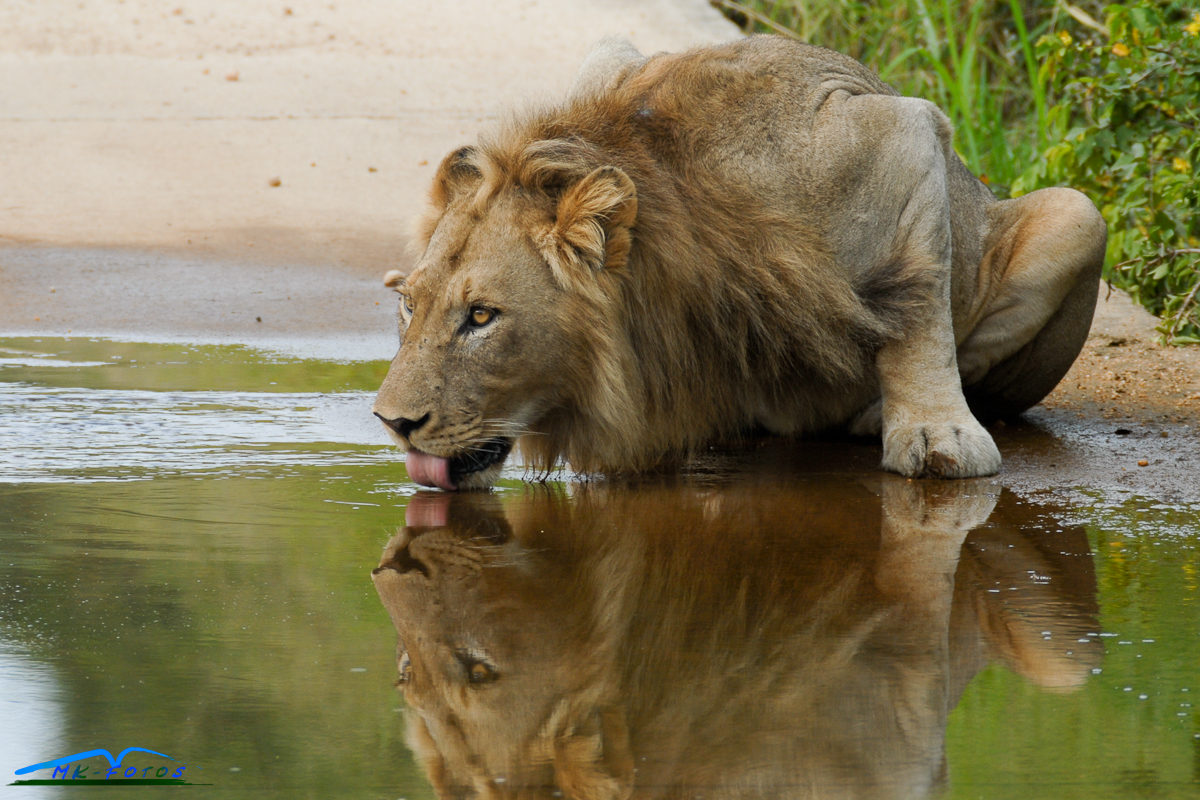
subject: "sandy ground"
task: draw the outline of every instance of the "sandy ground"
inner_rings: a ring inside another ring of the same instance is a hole
[[[1200,346],[1166,347],[1157,343],[1156,318],[1132,302],[1126,294],[1102,286],[1089,339],[1073,367],[1052,394],[1015,424],[991,429],[1005,460],[1002,478],[1005,484],[1031,492],[1078,487],[1127,489],[1138,494],[1169,501],[1200,502]]]
[[[608,32],[628,35],[645,53],[731,39],[738,31],[702,0],[508,0],[418,3],[407,0],[155,2],[151,0],[12,0],[0,6],[0,260],[0,335],[96,335],[147,341],[237,342],[321,358],[386,359],[395,351],[395,301],[378,283],[384,269],[405,265],[404,232],[442,155],[473,137],[507,108],[561,94],[591,43]],[[1156,345],[1153,320],[1121,294],[1103,289],[1092,334],[1076,366],[1051,396],[1019,422],[992,430],[1005,458],[1004,483],[1029,493],[1078,487],[1122,488],[1166,500],[1200,501],[1200,351]]]
[[[563,93],[590,45],[607,33],[625,34],[647,53],[734,38],[739,32],[703,0],[321,0],[8,0],[0,5],[0,242],[66,246],[164,248],[195,255],[213,254],[253,263],[301,261],[379,273],[400,258],[405,227],[440,158],[510,106]]]

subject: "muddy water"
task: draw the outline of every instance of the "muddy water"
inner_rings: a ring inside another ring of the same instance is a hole
[[[1017,495],[999,481],[913,483],[874,472],[877,450],[862,444],[777,445],[712,456],[686,475],[623,486],[573,482],[524,485],[516,468],[490,496],[417,492],[366,412],[385,365],[299,361],[235,349],[42,338],[0,341],[0,767],[5,781],[51,777],[51,770],[16,776],[18,768],[93,749],[147,748],[177,760],[134,752],[122,762],[153,774],[183,764],[190,789],[138,786],[136,796],[431,798],[437,796],[716,796],[1053,798],[1195,797],[1200,785],[1200,508],[1110,491]],[[5,797],[60,797],[72,790],[49,786],[7,786]],[[101,758],[91,758],[86,779],[109,770]]]

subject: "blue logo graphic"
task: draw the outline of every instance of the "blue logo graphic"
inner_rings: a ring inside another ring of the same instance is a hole
[[[24,767],[14,771],[19,776],[46,769],[53,769],[52,777],[48,779],[31,779],[15,781],[8,785],[67,785],[100,781],[118,785],[197,785],[182,779],[187,766],[167,754],[140,747],[129,747],[122,751],[115,759],[107,749],[95,749]],[[124,757],[130,753],[146,753],[168,759],[179,766],[149,766],[123,765]],[[92,766],[84,766],[77,763],[103,755],[109,766],[92,772]],[[70,765],[75,765],[73,773]]]

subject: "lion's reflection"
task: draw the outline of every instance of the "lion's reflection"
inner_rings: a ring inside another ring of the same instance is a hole
[[[1086,539],[1080,530],[1061,530],[1007,494],[1001,500],[986,482],[927,483],[886,478],[874,486],[844,481],[580,489],[573,495],[534,490],[512,501],[489,496],[429,495],[413,498],[407,526],[389,543],[374,581],[399,635],[401,681],[407,702],[409,741],[440,797],[560,796],[585,799],[680,796],[907,797],[925,795],[944,781],[943,740],[947,714],[974,673],[996,658],[1040,686],[1062,691],[1081,685],[1102,654],[1095,621],[1095,578]]]

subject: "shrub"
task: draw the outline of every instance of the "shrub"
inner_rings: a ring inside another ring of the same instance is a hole
[[[1056,101],[1047,110],[1048,127],[1054,142],[1012,186],[1013,197],[1043,186],[1070,185],[1089,195],[1100,208],[1110,228],[1106,277],[1164,320],[1158,329],[1166,342],[1200,343],[1200,187],[1196,181],[1200,154],[1200,13],[1189,17],[1143,0],[1139,4],[1107,7],[1105,25],[1087,38],[1063,31],[1040,39],[1038,49],[1042,64],[1039,78]]]

